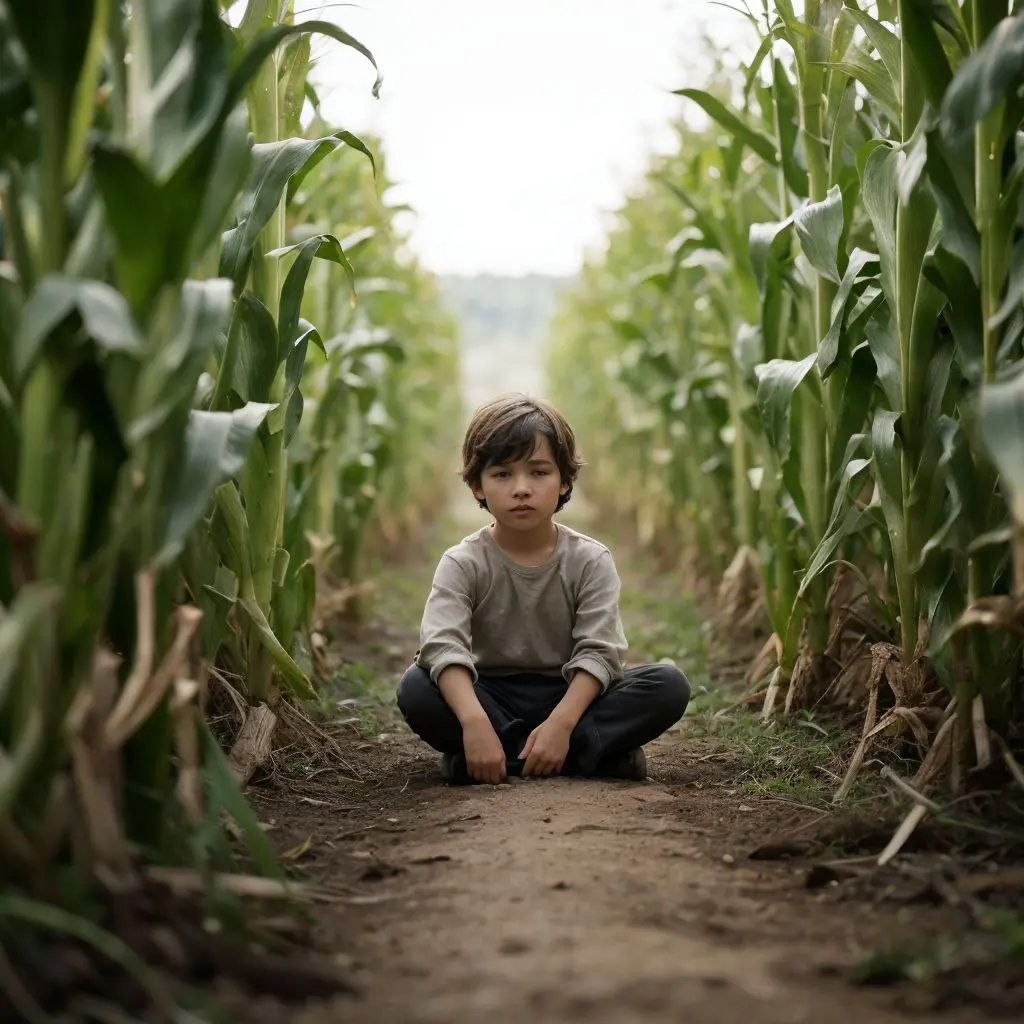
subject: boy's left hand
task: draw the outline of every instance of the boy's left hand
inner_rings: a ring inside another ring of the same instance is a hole
[[[523,769],[523,777],[556,775],[560,772],[567,756],[572,730],[561,723],[549,718],[529,734],[525,745],[519,756],[526,759]]]

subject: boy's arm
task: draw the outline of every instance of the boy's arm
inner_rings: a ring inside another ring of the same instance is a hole
[[[576,607],[572,634],[574,642],[572,656],[563,669],[564,678],[571,684],[579,673],[587,674],[603,691],[623,678],[623,664],[627,647],[619,610],[620,581],[611,554],[605,551],[588,566],[583,575]]]
[[[543,723],[531,732],[519,756],[524,759],[523,776],[558,774],[562,768],[569,749],[571,734],[585,711],[603,690],[601,683],[585,669],[577,669],[565,694]]]
[[[530,734],[521,754],[525,760],[523,776],[557,774],[561,769],[568,752],[571,733],[590,704],[611,685],[622,678],[624,657],[627,646],[619,614],[620,582],[610,553],[603,552],[584,572],[574,619],[573,632],[574,648],[570,659],[563,668],[563,675],[569,683],[566,693],[545,721]]]
[[[417,663],[427,670],[462,727],[464,750],[469,774],[479,781],[498,784],[507,776],[504,750],[475,692],[477,674],[471,648],[472,582],[464,568],[447,554],[438,565],[421,623],[421,645]]]
[[[438,674],[438,687],[445,701],[455,714],[463,728],[479,719],[488,719],[475,691],[473,677],[462,664],[450,664]]]
[[[472,582],[466,569],[449,554],[444,554],[436,568],[430,592],[426,601],[420,627],[420,648],[416,663],[428,671],[433,682],[438,685],[440,675],[450,666],[463,666],[470,679],[470,684],[476,683],[477,675],[472,650],[471,625],[472,619],[473,591]]]
[[[565,694],[549,715],[549,721],[562,727],[571,733],[586,710],[603,691],[601,683],[585,669],[579,669],[575,673]]]

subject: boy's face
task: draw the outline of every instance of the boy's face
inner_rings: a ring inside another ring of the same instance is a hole
[[[538,434],[533,452],[517,462],[488,466],[483,472],[479,486],[471,488],[477,499],[486,501],[488,509],[501,525],[510,529],[526,531],[548,522],[556,511],[559,499],[568,489],[568,484],[563,485],[548,438],[542,434]]]

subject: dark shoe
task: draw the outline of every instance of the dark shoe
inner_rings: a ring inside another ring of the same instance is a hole
[[[464,754],[444,754],[442,758],[441,771],[442,777],[445,782],[453,786],[470,785],[476,781],[469,775],[466,760]]]
[[[610,757],[599,762],[594,777],[605,778],[624,779],[634,781],[644,781],[647,777],[647,765],[645,751],[641,748],[637,748],[624,754]]]

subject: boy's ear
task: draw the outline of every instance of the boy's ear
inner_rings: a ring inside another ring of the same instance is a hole
[[[560,491],[559,492],[562,497],[569,491],[570,487],[570,483],[563,482],[560,487]]]
[[[482,487],[478,484],[470,484],[469,487],[475,498],[479,501],[485,500],[485,496]]]

